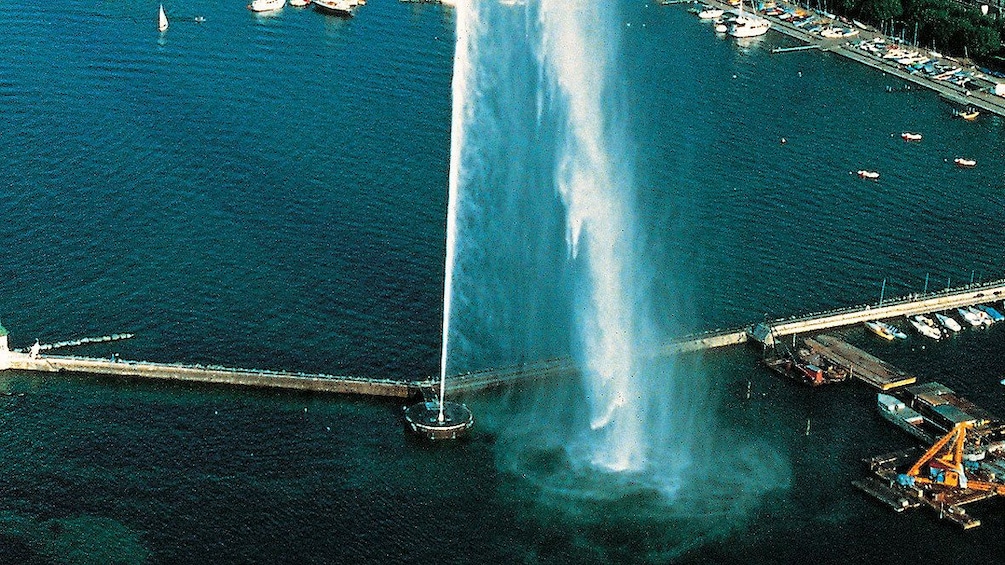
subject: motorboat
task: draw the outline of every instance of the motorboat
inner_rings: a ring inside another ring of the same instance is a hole
[[[251,0],[253,1],[246,7],[253,12],[265,12],[278,10],[284,7],[286,0]]]
[[[895,325],[884,322],[878,321],[880,322],[875,322],[885,328],[887,332],[894,336],[894,339],[905,340],[909,337]]]
[[[162,4],[159,6],[158,23],[158,31],[163,32],[167,30],[169,26],[168,20]]]
[[[705,5],[697,13],[697,18],[704,20],[714,20],[719,18],[723,16],[724,10],[710,6]]]
[[[962,330],[962,326],[953,318],[939,313],[935,313],[934,315],[937,321],[945,328],[950,331],[954,332],[958,332]]]
[[[728,26],[728,34],[733,37],[740,38],[754,37],[763,35],[767,32],[771,25],[769,21],[765,19],[757,17],[753,17],[741,14]]]
[[[866,170],[858,170],[857,175],[861,178],[874,180],[879,178],[880,174],[879,172]]]
[[[922,137],[922,134],[918,133],[907,132],[903,132],[900,137],[906,141],[921,141]]]
[[[926,337],[937,340],[941,339],[942,335],[941,331],[929,319],[919,315],[919,316],[908,317],[908,322],[912,325],[917,332]],[[929,323],[925,323],[926,319]]]
[[[866,321],[864,324],[866,328],[874,334],[888,341],[893,341],[895,338],[893,334],[880,322],[876,321]]]
[[[971,108],[964,111],[958,111],[954,114],[960,118],[967,121],[975,121],[980,114],[978,110]]]
[[[992,325],[994,321],[987,313],[972,306],[965,308],[974,315],[980,322],[984,327],[988,327]]]
[[[895,339],[892,333],[875,321],[867,321],[863,324],[869,331],[878,336],[888,341],[892,341]]]
[[[312,4],[315,10],[324,13],[346,18],[354,17],[353,10],[357,4],[350,0],[313,0]]]
[[[982,325],[981,317],[977,315],[968,309],[962,308],[957,308],[957,313],[972,327],[978,327]]]
[[[290,6],[294,7],[298,7],[300,8],[308,6],[311,2],[311,0],[289,0]]]
[[[977,163],[976,160],[959,157],[954,159],[954,163],[961,168],[971,168],[975,167]]]
[[[976,307],[991,317],[993,322],[997,322],[1005,320],[1005,316],[996,309],[989,305],[977,305]]]

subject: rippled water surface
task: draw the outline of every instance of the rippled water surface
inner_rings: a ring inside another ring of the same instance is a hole
[[[240,3],[197,1],[165,6],[172,24],[164,36],[156,33],[156,4],[69,0],[61,4],[1,5],[0,136],[1,317],[14,345],[134,331],[131,342],[83,348],[81,354],[407,378],[431,376],[438,367],[454,19],[439,6],[372,0],[349,22],[289,7],[271,16],[254,16]],[[0,561],[13,563],[206,562],[760,562],[889,562],[1001,560],[1005,514],[999,500],[973,507],[985,526],[964,535],[923,512],[897,516],[853,490],[864,457],[910,445],[910,439],[877,417],[873,392],[857,384],[808,391],[758,369],[755,350],[737,349],[707,353],[696,366],[712,375],[722,434],[755,450],[768,445],[791,475],[743,519],[668,515],[645,493],[599,500],[571,500],[542,479],[557,462],[545,448],[528,460],[508,460],[507,432],[528,402],[567,397],[571,383],[543,383],[466,398],[478,421],[471,440],[448,446],[424,446],[400,432],[399,403],[55,375],[5,374],[0,384],[16,395],[0,397]],[[1003,275],[1002,121],[988,116],[973,124],[951,120],[949,105],[927,92],[888,93],[895,80],[823,52],[768,54],[789,41],[772,33],[746,46],[719,38],[680,8],[623,1],[608,12],[625,25],[619,63],[634,146],[639,224],[653,265],[654,319],[690,332],[877,299],[885,278],[887,296],[931,288]],[[879,344],[855,328],[842,332],[849,340],[929,380],[940,380],[993,412],[1004,414],[1002,328],[966,333],[945,343]],[[978,159],[978,168],[960,171],[949,164],[959,154]],[[882,172],[879,182],[863,181],[849,173],[864,167]],[[682,263],[692,297],[673,294]],[[906,145],[898,136],[905,129],[924,133],[923,143]],[[723,474],[756,459],[722,461]]]

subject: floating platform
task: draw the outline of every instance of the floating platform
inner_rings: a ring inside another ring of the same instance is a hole
[[[814,338],[806,339],[805,343],[810,350],[832,360],[836,363],[850,368],[853,377],[883,391],[915,383],[918,378],[864,351],[833,336],[821,335]]]
[[[410,406],[405,410],[404,417],[408,429],[415,434],[430,440],[442,440],[457,439],[465,436],[473,424],[473,416],[470,410],[463,404],[447,401],[443,403],[443,419],[440,421],[440,403],[427,401]]]
[[[863,479],[851,482],[854,486],[865,492],[891,508],[896,512],[902,512],[907,509],[912,508],[916,508],[922,504],[916,499],[906,497],[901,490],[883,481],[876,477],[867,477]]]

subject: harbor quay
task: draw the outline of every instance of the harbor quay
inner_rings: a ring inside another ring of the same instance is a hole
[[[869,26],[854,27],[855,33],[851,41],[847,37],[827,38],[774,16],[758,13],[758,16],[771,22],[770,29],[804,43],[803,46],[772,50],[776,53],[813,49],[830,52],[870,67],[909,83],[934,91],[947,101],[962,107],[974,108],[996,115],[1005,116],[1005,97],[993,93],[999,82],[973,69],[973,78],[971,82],[976,88],[971,88],[936,79],[898,64],[896,60],[883,58],[859,49],[856,45],[863,42],[881,39],[888,45],[902,45],[961,69],[972,66],[965,62],[924,49],[901,43],[897,40],[886,36]],[[824,20],[835,20],[833,16],[777,1],[778,6],[813,14]],[[728,11],[738,9],[735,5],[719,0],[706,0],[704,4]],[[838,20],[836,24],[845,25]],[[668,4],[677,2],[662,2]]]

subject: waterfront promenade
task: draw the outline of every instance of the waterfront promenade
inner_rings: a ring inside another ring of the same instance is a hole
[[[915,85],[935,91],[943,98],[957,105],[974,107],[988,113],[1005,116],[1005,98],[992,93],[997,81],[980,73],[966,62],[934,54],[924,48],[911,48],[934,58],[944,59],[945,63],[965,68],[970,66],[975,75],[975,83],[981,88],[973,90],[944,81],[934,80],[923,74],[910,72],[893,60],[880,58],[855,47],[858,42],[878,38],[882,38],[890,44],[896,43],[894,39],[887,37],[873,29],[858,29],[859,33],[851,38],[825,38],[815,33],[810,33],[795,25],[775,17],[758,14],[758,16],[771,21],[771,29],[823,51],[827,51],[868,66],[896,78]],[[734,6],[718,0],[707,0],[706,4],[711,5],[727,10],[736,10]],[[796,6],[780,3],[778,4],[796,10]],[[815,13],[819,17],[824,18],[823,14]],[[804,11],[813,12],[802,8],[797,8]],[[836,22],[843,26],[847,24]]]

